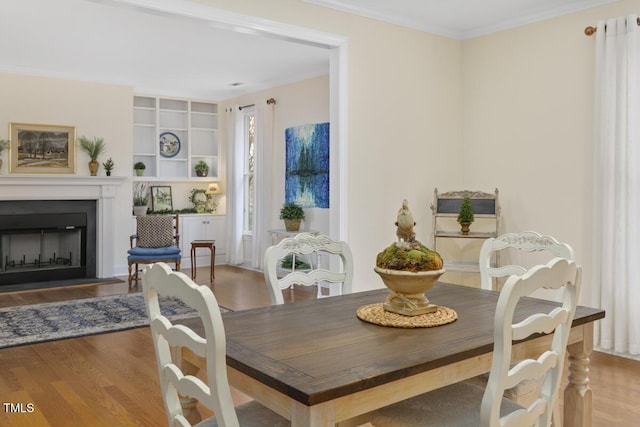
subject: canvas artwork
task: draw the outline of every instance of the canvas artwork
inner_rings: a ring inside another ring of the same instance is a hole
[[[317,124],[310,124],[287,128],[285,132],[286,165],[285,188],[285,202],[297,202],[303,207],[329,208],[329,122]]]
[[[75,173],[75,128],[71,126],[45,125],[14,123],[10,123],[10,173]]]

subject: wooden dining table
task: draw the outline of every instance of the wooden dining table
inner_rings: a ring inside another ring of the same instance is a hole
[[[380,326],[357,319],[356,311],[359,307],[384,301],[389,290],[382,289],[222,314],[226,333],[228,377],[231,386],[250,396],[291,421],[293,426],[353,426],[368,422],[372,410],[490,371],[492,361],[494,316],[499,293],[464,286],[439,283],[426,294],[432,303],[454,309],[459,317],[452,323],[436,327],[408,329]],[[591,426],[592,392],[589,386],[589,356],[593,347],[593,323],[605,315],[603,310],[578,306],[573,323],[568,345],[570,374],[564,394],[564,427]],[[516,320],[558,304],[544,300],[525,298],[519,304],[515,314]],[[512,349],[517,360],[528,357],[549,337],[538,335],[516,343]],[[184,349],[181,353],[183,367],[195,375],[205,360]],[[194,401],[185,398],[182,405],[188,418],[199,418]],[[199,318],[182,322],[200,331]]]

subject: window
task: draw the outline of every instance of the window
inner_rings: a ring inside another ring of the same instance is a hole
[[[255,169],[255,145],[256,141],[255,134],[255,111],[252,107],[251,109],[243,109],[244,159],[243,186],[244,199],[243,210],[243,228],[245,234],[252,234],[254,227],[255,186],[255,179],[254,175]]]

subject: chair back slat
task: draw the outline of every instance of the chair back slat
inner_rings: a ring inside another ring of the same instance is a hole
[[[540,234],[534,231],[526,231],[519,233],[507,233],[494,238],[489,238],[484,241],[479,254],[479,264],[481,284],[481,288],[486,289],[494,289],[494,278],[506,277],[512,275],[522,275],[528,270],[523,266],[512,263],[505,265],[495,265],[494,259],[497,259],[496,255],[503,251],[511,249],[524,252],[544,252],[549,253],[550,257],[559,257],[571,260],[574,260],[574,252],[570,245],[558,242],[554,237]],[[501,262],[505,257],[500,257]],[[539,261],[533,264],[540,264]]]
[[[352,293],[353,265],[353,258],[350,248],[345,242],[333,240],[327,236],[307,233],[300,233],[294,237],[286,238],[276,245],[267,248],[264,259],[264,277],[270,293],[272,304],[284,304],[284,299],[281,291],[296,284],[308,286],[319,284],[325,282],[342,284],[341,289],[343,294]],[[283,258],[290,255],[311,257],[316,258],[316,264],[320,254],[334,255],[340,259],[341,268],[336,271],[332,269],[320,268],[316,265],[307,271],[291,269],[287,271],[280,267]]]

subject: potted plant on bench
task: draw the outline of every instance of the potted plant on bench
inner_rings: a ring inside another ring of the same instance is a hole
[[[293,232],[299,231],[301,221],[305,218],[305,214],[303,208],[295,202],[290,202],[284,204],[280,211],[280,219],[284,219],[285,227],[286,231]]]
[[[461,231],[463,235],[467,235],[469,233],[470,225],[474,220],[473,206],[469,197],[464,197],[461,203],[457,220],[461,226]]]

